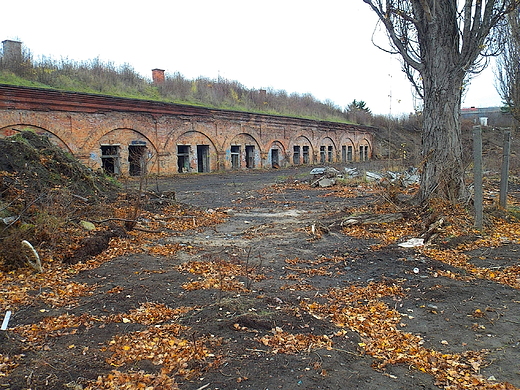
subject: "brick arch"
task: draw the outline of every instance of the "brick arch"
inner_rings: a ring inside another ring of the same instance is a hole
[[[131,141],[140,139],[145,141],[151,145],[156,154],[158,152],[158,148],[149,136],[140,131],[127,127],[119,127],[104,132],[96,137],[92,137],[87,141],[83,147],[83,149],[91,150],[94,149],[102,142],[126,144],[130,144]],[[132,137],[132,135],[137,135],[137,137]]]
[[[368,145],[370,149],[372,149],[372,145],[369,139],[365,138],[362,138],[359,143],[360,145],[363,144]]]
[[[256,137],[250,134],[251,133],[246,133],[242,132],[237,134],[231,139],[231,143],[235,143],[241,141],[243,142],[247,140],[253,141],[254,143],[258,148],[260,152],[263,151]]]
[[[356,146],[356,144],[352,138],[348,137],[346,137],[344,141],[343,140],[342,144],[349,144],[353,146]]]
[[[266,159],[266,152],[260,145],[260,143],[256,137],[249,133],[245,132],[235,134],[230,140],[229,145],[224,145],[226,156],[226,164],[231,165],[231,152],[232,146],[238,145],[241,147],[240,154],[240,167],[252,168],[261,166]],[[250,150],[252,146],[254,150]],[[228,155],[230,156],[228,161]]]
[[[132,147],[143,148],[148,151],[147,155],[140,156],[146,163],[146,170],[149,172],[160,172],[159,157],[159,152],[155,144],[146,134],[131,128],[122,127],[110,130],[103,133],[96,138],[92,137],[83,148],[90,151],[89,158],[89,162],[95,166],[103,166],[102,162],[103,158],[103,149],[112,144],[118,148],[119,155],[120,173],[124,175],[132,174],[132,166],[133,164],[130,151]]]
[[[265,151],[265,148],[261,148],[262,142],[261,143],[262,138],[260,126],[241,125],[240,129],[234,129],[238,130],[235,134],[231,133],[229,139],[233,140],[239,136],[247,136],[254,140],[254,141],[260,150]]]
[[[66,144],[64,140],[57,135],[47,129],[29,124],[25,124],[15,124],[6,126],[0,129],[0,138],[11,136],[25,130],[32,131],[39,135],[48,137],[51,142],[55,145],[63,149],[72,154],[74,154],[70,147]]]
[[[309,146],[313,148],[314,151],[314,146],[311,140],[307,135],[299,134],[295,139],[290,141],[289,146],[290,147],[291,147],[299,142],[303,142],[302,141],[309,144]]]
[[[176,139],[170,138],[175,142],[173,143],[177,144],[183,139],[188,139],[191,141],[197,141],[197,139],[202,140],[200,139],[207,140],[208,140],[210,144],[214,149],[216,151],[220,150],[219,149],[216,143],[214,142],[212,138],[203,132],[195,130],[189,130],[184,131],[175,138]],[[167,150],[167,144],[164,149]]]
[[[214,140],[209,136],[203,132],[197,130],[189,129],[180,134],[176,137],[171,139],[172,142],[169,147],[165,150],[175,156],[179,172],[187,172],[191,171],[198,172],[209,172],[219,169],[221,162],[221,154],[219,149]],[[179,152],[181,147],[188,147],[186,156],[184,149],[182,153]]]
[[[319,140],[316,149],[317,156],[317,161],[321,164],[336,162],[338,158],[337,151],[338,151],[337,147],[337,143],[329,136],[325,136]],[[332,149],[330,148],[332,145]]]
[[[340,144],[342,156],[341,157],[341,161],[344,163],[352,162],[357,160],[358,158],[358,146],[356,142],[350,137],[344,137],[341,142]]]
[[[291,164],[309,164],[313,163],[315,159],[314,155],[316,150],[314,145],[310,138],[306,135],[300,134],[293,140],[289,144],[288,159],[292,158]],[[308,151],[305,151],[304,147],[309,147]],[[299,147],[296,150],[295,147]],[[298,155],[295,154],[298,153]]]
[[[287,152],[286,148],[283,143],[282,141],[278,140],[275,140],[271,141],[267,149],[265,150],[269,150],[274,147],[279,147],[285,155],[286,151]]]
[[[337,149],[337,142],[336,142],[329,136],[325,136],[318,141],[319,145],[320,146],[326,144],[324,145],[332,144],[332,145],[336,151]]]
[[[358,143],[357,148],[356,146],[358,156],[357,156],[360,161],[364,161],[370,159],[372,155],[372,151],[373,151],[371,142],[366,138],[362,138]],[[364,149],[362,154],[361,148],[362,146],[369,149]]]

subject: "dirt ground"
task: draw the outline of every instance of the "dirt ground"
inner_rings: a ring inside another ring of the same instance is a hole
[[[309,168],[263,171],[189,175],[159,179],[147,184],[150,190],[175,191],[177,201],[225,216],[225,222],[208,227],[156,235],[146,252],[129,253],[72,273],[66,288],[81,286],[83,293],[63,306],[39,298],[47,289],[28,291],[35,298],[31,304],[11,305],[13,311],[8,330],[0,333],[0,387],[7,389],[76,389],[177,388],[189,390],[216,389],[355,389],[520,388],[520,294],[518,288],[483,277],[476,277],[466,270],[435,259],[418,249],[381,244],[377,238],[357,237],[339,229],[325,228],[339,215],[374,201],[374,195],[360,188],[354,197],[343,197],[337,188],[322,189],[296,185],[309,177]],[[498,271],[520,264],[520,243],[513,239],[502,239],[502,245],[474,248],[464,253],[472,267]],[[154,247],[173,248],[170,253],[154,253]],[[202,217],[187,214],[182,217],[189,221]],[[13,367],[2,375],[1,365]],[[139,377],[140,385],[130,381]]]

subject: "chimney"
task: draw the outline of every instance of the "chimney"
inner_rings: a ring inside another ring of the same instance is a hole
[[[261,89],[259,90],[258,91],[258,100],[257,104],[263,104],[263,105],[267,104],[267,92],[265,89]]]
[[[160,84],[164,83],[165,79],[165,75],[164,72],[166,72],[162,69],[154,68],[156,69],[152,69],[152,75],[153,83],[157,85]]]
[[[23,58],[22,57],[22,43],[18,41],[7,40],[2,41],[3,47],[3,56],[2,60],[5,67],[9,69],[17,69],[21,66]]]

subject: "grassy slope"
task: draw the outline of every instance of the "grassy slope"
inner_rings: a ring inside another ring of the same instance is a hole
[[[228,104],[221,106],[217,106],[202,102],[173,100],[162,97],[156,87],[151,86],[145,90],[134,90],[126,88],[119,88],[115,87],[107,92],[107,91],[100,92],[91,86],[78,80],[74,80],[70,78],[62,78],[60,86],[52,86],[20,77],[11,72],[5,71],[0,71],[0,84],[29,87],[59,90],[74,92],[99,94],[127,98],[157,101],[203,107],[220,109],[243,112],[253,112],[261,114],[281,116],[289,116],[319,121],[326,121],[342,123],[352,123],[342,119],[334,117],[328,118],[323,118],[311,115],[295,115],[280,113],[273,110],[253,110],[237,105],[231,106]]]

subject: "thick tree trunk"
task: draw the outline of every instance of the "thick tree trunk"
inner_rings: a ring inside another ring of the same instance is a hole
[[[460,111],[463,74],[458,75],[441,68],[436,68],[433,73],[425,79],[424,119],[422,139],[422,150],[423,164],[421,172],[421,184],[419,194],[419,200],[423,202],[429,199],[436,198],[446,199],[453,202],[459,202],[465,199],[467,192],[464,180],[464,172],[460,122]]]
[[[422,202],[435,198],[445,199],[454,202],[460,202],[466,197],[460,123],[460,110],[465,70],[461,68],[461,56],[459,52],[459,35],[456,16],[451,7],[440,7],[437,11],[435,23],[425,23],[423,32],[420,36],[421,56],[423,67],[421,74],[423,81],[424,95],[422,147],[423,166],[421,172],[421,182],[418,199]]]

